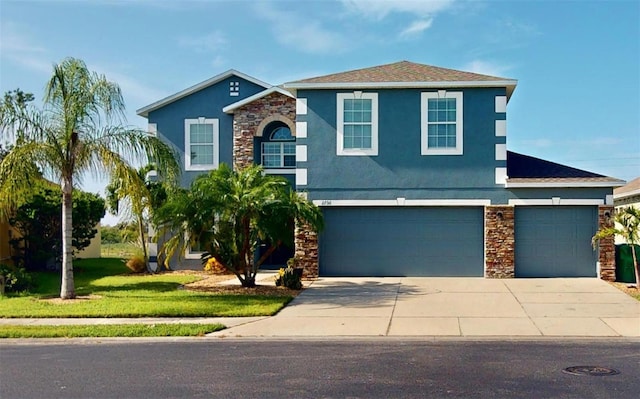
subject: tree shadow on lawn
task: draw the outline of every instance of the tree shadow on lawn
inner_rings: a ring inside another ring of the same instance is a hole
[[[345,307],[370,308],[388,305],[392,305],[400,295],[405,296],[431,294],[436,292],[429,292],[412,285],[395,281],[385,282],[379,278],[369,280],[365,278],[346,279],[338,278],[321,278],[303,291],[294,301],[290,303],[289,307],[299,304],[309,304],[328,305],[332,307]],[[393,281],[397,278],[388,278]]]

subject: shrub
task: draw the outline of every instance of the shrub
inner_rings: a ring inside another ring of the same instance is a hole
[[[29,290],[32,286],[33,281],[31,275],[23,268],[0,264],[0,295],[6,292],[17,292]]]
[[[290,266],[286,268],[280,268],[277,276],[276,277],[275,286],[283,286],[290,289],[300,290],[302,288],[301,275],[301,269],[295,269]]]
[[[209,272],[216,274],[218,274],[225,273],[227,270],[224,265],[219,262],[215,257],[210,257],[206,262],[204,265],[204,271]]]
[[[143,256],[135,256],[131,258],[126,262],[126,265],[132,272],[137,273],[142,273],[147,271],[146,263]]]

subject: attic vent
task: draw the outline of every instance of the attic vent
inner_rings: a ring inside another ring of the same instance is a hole
[[[232,96],[239,96],[239,82],[235,81],[231,81],[233,82],[230,82],[230,90],[229,95]]]

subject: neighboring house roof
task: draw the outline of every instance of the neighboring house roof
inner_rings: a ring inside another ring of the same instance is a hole
[[[407,61],[402,61],[394,63],[332,74],[285,83],[283,87],[296,89],[315,88],[382,88],[386,87],[393,88],[435,88],[458,87],[507,87],[507,97],[510,97],[517,84],[517,80],[468,72],[415,63]]]
[[[626,203],[639,202],[640,204],[640,176],[628,182],[625,186],[615,188],[613,192],[614,200],[616,203],[619,202],[626,204]]]
[[[181,91],[167,97],[137,110],[137,114],[143,117],[148,117],[149,112],[156,110],[191,94],[213,85],[231,76],[236,76],[263,87],[266,89],[272,87],[272,85],[235,70],[231,69],[229,70]]]
[[[507,153],[507,187],[511,188],[528,187],[616,187],[624,184],[623,180],[610,177],[579,169],[533,157],[509,151]]]
[[[241,107],[254,101],[267,96],[273,93],[279,93],[286,96],[292,98],[296,97],[288,91],[276,86],[274,86],[237,102],[231,104],[223,108],[223,112],[230,114],[233,114],[235,110]]]

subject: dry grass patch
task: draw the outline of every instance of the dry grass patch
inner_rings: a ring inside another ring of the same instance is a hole
[[[610,284],[622,291],[633,298],[634,298],[639,301],[640,301],[640,290],[633,286],[629,283],[617,282],[610,282]]]

